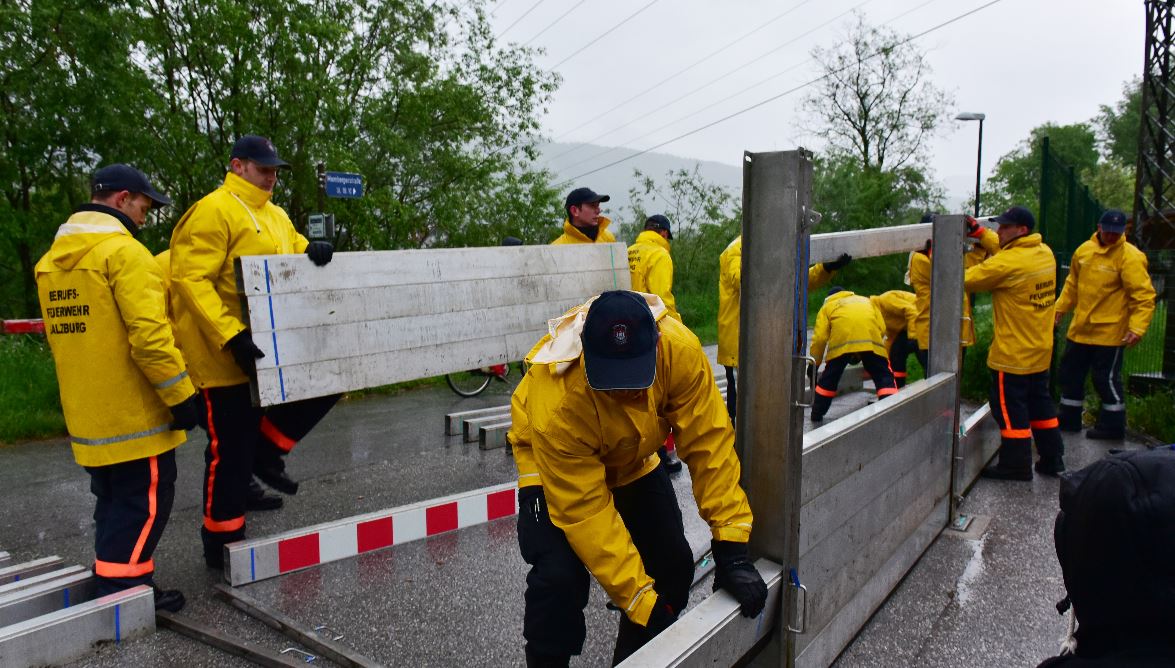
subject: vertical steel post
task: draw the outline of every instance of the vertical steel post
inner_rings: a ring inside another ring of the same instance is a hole
[[[951,446],[951,483],[948,522],[955,520],[963,488],[959,428],[960,424],[961,356],[961,333],[963,313],[963,256],[969,245],[965,244],[964,229],[964,216],[960,215],[935,216],[933,223],[933,254],[932,261],[929,345],[927,377],[940,373],[955,374],[955,384]]]
[[[981,175],[982,155],[983,133],[983,128],[984,118],[980,117],[978,121],[978,142],[977,157],[975,203],[973,215],[978,218],[980,215],[980,197]]]
[[[794,151],[744,154],[744,204],[741,294],[739,382],[736,433],[742,459],[743,482],[755,516],[750,548],[755,557],[766,557],[783,565],[785,574],[798,567],[799,524],[807,346],[807,275],[812,171],[811,154],[803,149]],[[793,666],[795,655],[795,635],[785,630],[796,625],[795,589],[787,585],[784,589],[778,632],[756,660],[759,665]]]

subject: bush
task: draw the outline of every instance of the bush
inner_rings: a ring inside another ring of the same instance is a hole
[[[1175,416],[1172,412],[1172,406],[1175,402],[1175,394],[1169,391],[1162,391],[1144,397],[1127,396],[1127,415],[1129,428],[1157,439],[1162,443],[1167,444],[1175,443]]]
[[[59,436],[66,432],[60,401],[54,363],[48,344],[42,336],[22,335],[18,336],[0,336],[0,442],[12,442],[18,440]]]

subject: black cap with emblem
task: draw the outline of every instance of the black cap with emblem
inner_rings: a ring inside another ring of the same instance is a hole
[[[646,389],[652,385],[656,373],[658,329],[651,311],[644,298],[634,292],[619,290],[602,293],[590,306],[581,337],[583,348],[585,370],[589,386],[596,390],[619,390]]]

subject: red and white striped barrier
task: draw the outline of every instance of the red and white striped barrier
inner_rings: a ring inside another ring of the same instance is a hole
[[[45,327],[42,319],[14,319],[12,320],[3,320],[3,334],[45,334]]]
[[[512,482],[391,509],[384,510],[291,531],[273,536],[227,544],[224,575],[229,585],[238,586],[284,574],[480,524],[517,514],[516,483]]]

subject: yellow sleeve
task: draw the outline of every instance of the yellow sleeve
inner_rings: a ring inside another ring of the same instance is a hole
[[[810,356],[815,359],[815,365],[818,369],[823,360],[826,346],[830,336],[830,321],[825,307],[822,307],[818,313],[814,329],[813,337],[810,348]]]
[[[171,406],[181,403],[195,392],[181,354],[176,346],[166,310],[163,275],[155,260],[146,249],[136,242],[129,242],[118,249],[109,260],[110,279],[113,295],[121,317],[126,327],[132,358],[165,404]]]
[[[983,262],[966,270],[964,278],[964,291],[969,293],[980,292],[988,292],[1000,287],[1008,274],[1008,269],[1004,260],[1008,255],[1004,253],[1000,253],[989,258]]]
[[[1144,335],[1149,327],[1155,306],[1156,293],[1149,275],[1147,259],[1142,252],[1129,253],[1124,263],[1122,273],[1122,282],[1127,295],[1127,310],[1129,314],[1129,331],[1140,337]]]
[[[231,313],[217,292],[215,285],[221,269],[228,258],[229,239],[227,226],[211,203],[198,204],[190,209],[177,224],[171,240],[171,287],[186,310],[191,313],[204,338],[217,348],[223,348],[229,339],[246,329],[238,314]]]
[[[671,256],[667,253],[658,253],[651,258],[646,278],[649,292],[660,296],[668,311],[668,315],[674,318],[680,322],[682,319],[676,308],[672,292],[673,276],[673,264]]]
[[[541,430],[532,430],[534,456],[542,479],[548,510],[552,523],[563,531],[572,549],[618,607],[635,623],[645,625],[657,598],[652,579],[647,573],[631,537],[614,504],[612,495],[606,483],[604,466],[593,447],[574,438],[575,427],[569,426],[545,433]]]
[[[818,263],[813,265],[809,268],[808,283],[809,290],[811,290],[828,285],[837,272],[824,269],[823,263]]]
[[[1055,313],[1067,313],[1074,310],[1078,297],[1078,284],[1079,264],[1080,252],[1074,254],[1071,260],[1069,270],[1061,292],[1055,303]]]
[[[512,450],[519,477],[519,488],[524,487],[541,485],[541,481],[535,461],[532,448],[532,433],[526,411],[526,398],[530,382],[529,373],[523,379],[512,395],[511,400],[511,427],[506,436]]]

